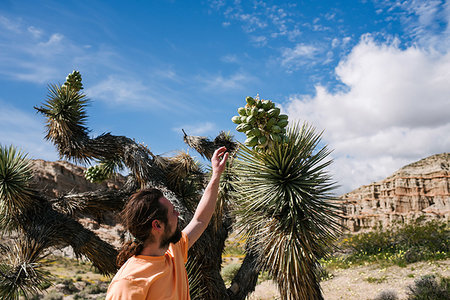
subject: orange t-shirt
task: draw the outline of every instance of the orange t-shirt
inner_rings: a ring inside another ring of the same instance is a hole
[[[188,236],[183,232],[181,240],[175,244],[170,244],[164,256],[149,256],[139,255],[129,258],[116,274],[111,282],[107,292],[106,300],[170,300],[190,300],[187,274],[184,265],[187,261],[188,245]]]

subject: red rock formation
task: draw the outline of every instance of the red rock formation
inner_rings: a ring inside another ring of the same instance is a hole
[[[450,153],[444,153],[429,157],[408,165],[402,168],[386,179],[359,188],[340,197],[339,202],[343,210],[344,224],[352,232],[378,227],[386,228],[397,222],[408,222],[419,217],[430,219],[434,218],[448,220],[450,216]]]

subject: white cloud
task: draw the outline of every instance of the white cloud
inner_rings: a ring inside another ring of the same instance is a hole
[[[292,18],[292,9],[296,4],[271,5],[263,1],[256,1],[248,5],[235,0],[232,4],[228,5],[223,1],[209,1],[212,8],[219,11],[223,9],[224,16],[229,20],[222,23],[223,27],[229,27],[232,21],[240,25],[244,32],[253,34],[250,38],[252,42],[255,42],[255,36],[260,39],[264,38],[264,41],[253,44],[258,47],[265,46],[270,38],[286,37],[290,41],[294,41],[301,33],[296,22]]]
[[[101,100],[109,104],[115,105],[148,106],[152,106],[156,105],[160,108],[164,107],[167,108],[157,96],[153,95],[151,90],[140,80],[133,78],[110,75],[105,79],[85,90],[85,93],[91,98],[97,100]]]
[[[290,69],[292,68],[295,69],[299,67],[308,63],[311,63],[313,59],[319,51],[319,49],[311,45],[306,45],[301,43],[292,48],[283,48],[281,55],[281,65]]]
[[[0,111],[0,143],[4,146],[14,145],[25,153],[27,153],[29,158],[52,160],[57,160],[58,156],[54,147],[54,146],[44,140],[44,124],[42,120],[40,121],[38,116],[33,113],[28,113],[20,110],[0,100],[0,104],[2,108]]]
[[[220,74],[215,76],[211,76],[200,78],[198,79],[204,83],[204,88],[210,90],[221,90],[240,89],[244,88],[245,84],[256,79],[251,75],[239,72],[226,77]]]
[[[73,69],[73,58],[78,55],[83,54],[84,50],[65,38],[61,33],[55,33],[47,34],[41,29],[31,26],[25,26],[21,22],[0,16],[0,35],[1,39],[0,46],[3,49],[0,53],[0,75],[2,75],[17,80],[28,81],[36,83],[47,83],[55,80],[63,74]]]
[[[142,78],[142,74],[129,73],[130,65],[113,50],[106,46],[80,45],[58,32],[49,33],[39,28],[24,25],[20,22],[8,19],[0,16],[0,65],[0,76],[4,76],[14,80],[25,81],[41,84],[47,84],[51,82],[61,82],[69,72],[75,69],[79,70],[84,74],[97,74],[98,81],[90,84],[85,91],[89,97],[102,100],[109,104],[118,105],[128,104],[134,107],[151,107],[168,108],[175,102],[184,109],[190,109],[185,105],[176,99],[181,98],[178,92],[170,89],[160,82],[169,81],[176,84],[182,81],[181,77],[170,66],[165,68],[153,69],[146,78]],[[102,73],[113,74],[102,78]]]
[[[267,38],[264,36],[252,36],[250,39],[253,45],[257,47],[262,47],[266,45],[267,43]]]
[[[217,127],[214,123],[210,122],[201,122],[203,123],[189,124],[185,124],[172,129],[173,131],[178,133],[182,133],[182,129],[189,135],[197,135],[204,136],[213,133],[217,131]]]
[[[316,94],[312,96],[292,96],[285,107],[291,119],[307,120],[320,130],[324,129],[324,140],[334,150],[333,155],[335,162],[332,171],[342,187],[338,192],[347,192],[363,184],[384,178],[405,164],[436,153],[448,152],[450,148],[450,73],[450,51],[443,54],[417,47],[401,49],[395,41],[389,44],[376,43],[370,36],[365,35],[346,58],[341,61],[336,69],[336,76],[347,88],[333,93],[320,86],[316,86]]]
[[[237,63],[238,61],[238,59],[236,55],[234,55],[228,54],[230,55],[226,55],[222,57],[221,56],[221,61],[228,63]]]
[[[450,41],[449,37],[450,33],[450,28],[449,24],[450,20],[450,5],[449,1],[432,0],[426,1],[419,1],[382,1],[379,3],[383,8],[386,7],[388,12],[398,11],[397,13],[388,17],[393,18],[398,15],[406,33],[413,37],[413,42],[422,46],[438,49],[442,51],[446,51],[450,45]]]
[[[94,64],[97,70],[102,67],[107,70],[117,69],[117,58],[109,49],[95,48],[91,46],[81,45],[58,32],[47,32],[43,29],[31,25],[25,24],[21,21],[0,16],[0,46],[2,50],[0,53],[0,75],[15,80],[26,81],[41,84],[57,81],[63,79],[68,72],[74,69],[82,70],[91,69]]]
[[[13,22],[7,18],[3,16],[0,16],[0,26],[2,26],[5,30],[17,33],[20,32],[20,25],[17,23]]]
[[[33,37],[37,39],[40,38],[43,33],[42,30],[36,28],[32,26],[30,26],[26,29],[33,35]]]

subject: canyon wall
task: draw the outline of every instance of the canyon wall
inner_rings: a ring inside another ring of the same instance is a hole
[[[380,227],[386,228],[398,222],[407,223],[420,217],[427,219],[440,219],[449,221],[450,215],[450,152],[434,155],[403,167],[392,175],[385,179],[359,188],[340,197],[338,202],[342,210],[343,224],[349,231],[356,232]]]

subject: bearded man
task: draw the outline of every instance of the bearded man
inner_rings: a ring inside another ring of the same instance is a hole
[[[111,282],[107,293],[106,300],[140,300],[149,299],[156,300],[161,299],[186,300],[190,299],[188,281],[185,265],[188,255],[188,250],[198,239],[207,227],[214,212],[218,194],[220,177],[224,170],[229,154],[224,146],[215,151],[211,159],[212,169],[212,177],[206,188],[193,217],[189,224],[181,231],[178,226],[178,213],[171,202],[163,196],[162,192],[156,189],[148,189],[142,190],[132,195],[121,213],[123,225],[133,235],[134,239],[125,243],[122,247],[117,259],[117,263],[120,268]]]

